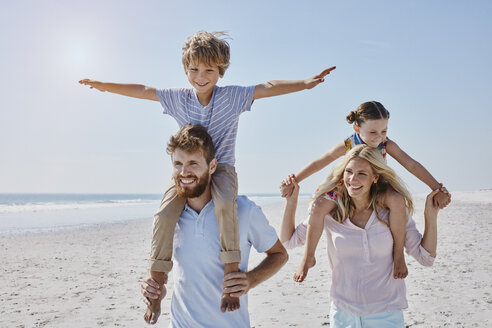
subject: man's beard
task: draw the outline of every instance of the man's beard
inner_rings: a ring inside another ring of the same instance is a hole
[[[186,177],[180,175],[174,178],[176,187],[177,193],[180,197],[187,198],[195,198],[201,196],[204,192],[209,182],[209,176],[208,172],[206,172],[197,179],[194,175]],[[187,187],[182,187],[180,184],[180,179],[186,179],[189,178],[196,179],[196,184],[193,188]]]

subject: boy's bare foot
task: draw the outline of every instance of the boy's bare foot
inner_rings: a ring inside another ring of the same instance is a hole
[[[234,311],[240,308],[240,304],[239,297],[234,297],[230,296],[230,294],[223,293],[222,295],[221,302],[221,311],[223,312],[230,311],[228,312]],[[224,267],[224,276],[229,273],[234,272],[238,272],[239,270],[238,266],[239,262],[235,262],[231,263],[226,263]]]
[[[402,279],[406,278],[408,274],[408,270],[406,265],[404,256],[403,252],[399,253],[401,252],[396,253],[396,251],[393,257],[394,263],[394,269],[393,273],[395,279]]]
[[[316,263],[316,260],[314,256],[310,256],[312,257],[303,257],[303,259],[297,271],[294,275],[294,281],[298,282],[302,282],[305,279],[310,268],[314,267]]]
[[[144,320],[149,324],[156,324],[161,313],[161,301],[166,295],[167,291],[165,285],[167,282],[167,274],[162,272],[151,271],[151,277],[158,283],[160,292],[158,299],[154,299],[147,297],[147,298],[150,303],[147,307],[146,311],[144,315]]]
[[[150,304],[147,308],[144,317],[145,321],[149,324],[153,324],[157,323],[157,321],[160,315],[161,311],[161,298],[157,299],[150,299]],[[165,287],[163,285],[164,289],[165,291]]]

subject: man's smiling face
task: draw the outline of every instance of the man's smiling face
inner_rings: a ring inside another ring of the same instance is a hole
[[[211,176],[210,167],[205,158],[200,150],[192,153],[187,152],[181,149],[176,149],[172,156],[173,160],[173,179],[174,179],[178,195],[187,198],[193,198],[198,197],[203,194],[207,187]]]

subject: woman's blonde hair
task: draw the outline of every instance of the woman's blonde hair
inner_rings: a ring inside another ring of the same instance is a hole
[[[322,183],[313,197],[314,200],[328,192],[336,190],[338,194],[338,206],[334,218],[341,223],[348,217],[353,215],[355,207],[342,181],[345,169],[349,162],[355,158],[361,158],[367,160],[372,168],[373,174],[379,176],[378,181],[371,186],[369,197],[370,206],[375,212],[378,219],[382,222],[388,224],[378,216],[378,210],[385,209],[384,202],[384,198],[385,194],[388,190],[392,189],[404,197],[407,209],[410,214],[413,212],[413,202],[409,192],[396,174],[385,162],[379,150],[370,147],[366,145],[358,145],[351,149],[334,168],[329,176]]]

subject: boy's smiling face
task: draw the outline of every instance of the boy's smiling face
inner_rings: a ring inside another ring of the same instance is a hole
[[[207,64],[207,63],[200,62],[198,63],[191,63],[187,69],[186,72],[189,81],[195,90],[197,95],[200,99],[201,97],[208,98],[212,95],[214,86],[217,84],[219,78],[222,78],[222,76],[219,72],[219,67],[214,63]]]

